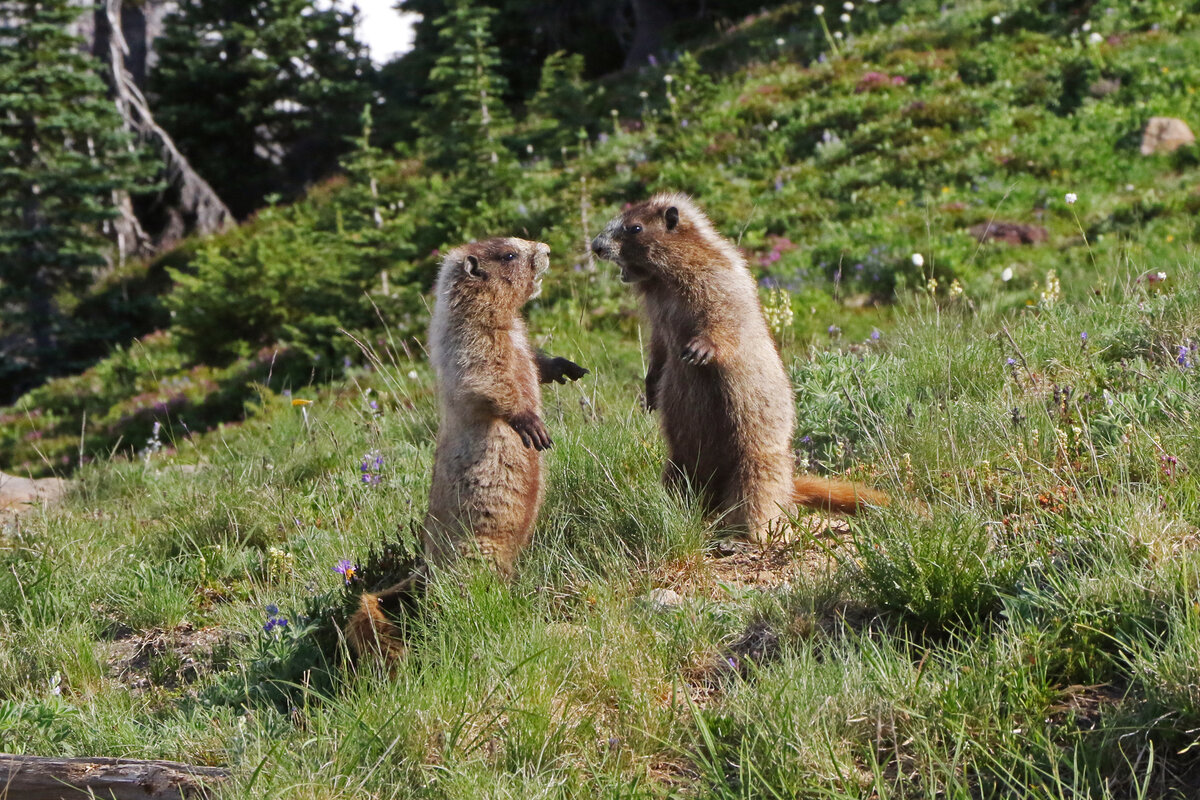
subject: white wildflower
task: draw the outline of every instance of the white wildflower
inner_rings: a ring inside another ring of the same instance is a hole
[[[1095,45],[1099,44],[1103,41],[1103,37],[1099,32],[1094,32],[1089,35],[1088,40],[1089,44]]]
[[[839,16],[842,23],[848,24],[851,20],[850,14],[844,13]]]
[[[1001,15],[994,15],[991,20],[993,24],[998,26],[1002,23],[1003,19]]]
[[[854,11],[854,6],[853,2],[849,2],[849,0],[843,3],[843,8],[847,11]]]
[[[911,258],[913,265],[919,268],[924,266],[925,261],[923,255],[919,253],[913,253]]]
[[[813,9],[814,14],[819,16],[824,14],[825,9],[823,5],[816,5]]]
[[[1001,272],[1000,277],[1001,281],[1006,282],[1010,281],[1013,277],[1014,273],[1012,267],[1007,267]]]
[[[776,45],[781,47],[784,46],[785,42],[784,38],[780,37],[779,36],[776,40]]]
[[[1068,205],[1072,205],[1076,203],[1077,199],[1077,194],[1073,192],[1067,192],[1064,197],[1065,201]]]

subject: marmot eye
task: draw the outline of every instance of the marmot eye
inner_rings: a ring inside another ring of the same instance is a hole
[[[508,262],[512,261],[516,258],[516,254],[513,252],[509,252],[502,255],[502,260]]]
[[[635,225],[627,226],[625,229],[626,232],[633,235],[640,234],[643,229],[641,225]]]

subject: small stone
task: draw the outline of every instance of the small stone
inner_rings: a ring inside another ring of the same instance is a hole
[[[60,478],[48,478],[34,480],[10,475],[0,472],[0,509],[15,513],[28,510],[35,503],[50,505],[56,504],[66,491],[67,482]]]
[[[679,607],[684,604],[684,598],[672,589],[656,588],[639,598],[639,603],[651,612],[665,612]]]
[[[1143,155],[1149,155],[1173,152],[1183,146],[1195,144],[1195,136],[1184,121],[1176,118],[1164,117],[1151,117],[1144,131],[1140,150]]]

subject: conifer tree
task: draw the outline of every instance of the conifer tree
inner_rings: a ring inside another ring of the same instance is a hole
[[[96,268],[105,264],[109,246],[99,232],[102,225],[118,216],[117,198],[146,184],[153,166],[141,158],[127,134],[92,60],[82,52],[80,40],[67,29],[81,11],[68,0],[0,1],[0,153],[0,384],[9,396],[25,384],[64,367],[59,345],[65,322],[61,300],[69,300],[90,285]]]
[[[430,94],[427,100],[429,110],[417,124],[422,135],[419,143],[433,166],[473,173],[487,170],[512,159],[499,137],[511,128],[511,121],[501,98],[505,84],[496,71],[501,59],[491,37],[491,23],[497,12],[494,8],[475,4],[468,0],[455,0],[445,15],[436,21],[439,41],[443,49],[429,75]]]
[[[159,60],[150,84],[155,115],[191,162],[239,218],[260,207],[265,196],[274,192],[293,197],[310,183],[332,173],[358,127],[360,109],[370,100],[372,68],[365,47],[353,35],[358,12],[308,0],[181,0],[178,12],[167,18],[164,34],[157,46]]]
[[[547,57],[543,65],[538,90],[529,103],[531,135],[539,149],[555,151],[577,144],[582,130],[595,119],[592,92],[583,78],[584,62],[581,55],[558,51]]]

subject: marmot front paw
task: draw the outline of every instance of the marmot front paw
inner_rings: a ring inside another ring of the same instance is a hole
[[[554,357],[548,364],[543,376],[543,383],[553,381],[564,385],[567,380],[576,381],[589,374],[589,370],[563,357]]]
[[[526,412],[514,416],[509,421],[510,426],[520,435],[523,443],[527,448],[531,447],[539,451],[549,449],[552,445],[552,441],[547,429],[538,415],[532,412]]]
[[[716,356],[715,345],[705,336],[696,336],[690,340],[681,353],[681,357],[684,362],[694,365],[701,366],[709,364]]]

